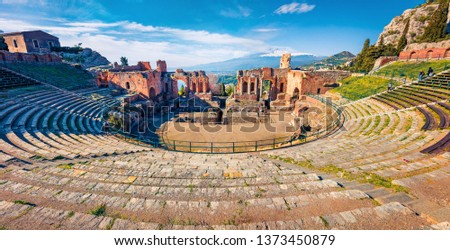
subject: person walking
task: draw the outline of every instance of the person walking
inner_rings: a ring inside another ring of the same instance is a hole
[[[425,74],[424,71],[421,71],[419,74],[419,78],[418,76],[419,81],[422,81],[424,77]]]
[[[388,91],[391,91],[393,88],[393,86],[392,82],[389,82],[388,87]]]

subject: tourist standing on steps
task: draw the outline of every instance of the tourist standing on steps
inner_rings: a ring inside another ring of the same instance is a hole
[[[434,72],[432,68],[430,67],[428,71],[428,76],[431,77],[434,75]]]
[[[421,71],[419,74],[419,78],[418,76],[419,81],[422,81],[424,77],[425,74],[424,71]]]
[[[103,130],[108,136],[109,132],[109,124],[106,120],[103,124]]]
[[[388,87],[388,91],[391,91],[393,87],[392,82],[389,82]]]

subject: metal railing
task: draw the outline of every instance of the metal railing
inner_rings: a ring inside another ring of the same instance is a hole
[[[270,150],[295,146],[316,140],[334,131],[343,124],[342,117],[342,111],[340,107],[332,103],[330,99],[326,99],[319,96],[309,95],[308,96],[316,99],[331,107],[337,119],[333,120],[330,124],[327,124],[326,128],[320,131],[300,134],[294,134],[290,136],[281,137],[262,140],[250,141],[218,142],[200,142],[176,140],[171,140],[167,138],[164,138],[165,128],[162,128],[160,139],[148,139],[136,136],[130,134],[126,134],[121,131],[113,132],[120,138],[134,144],[142,146],[151,146],[157,148],[163,148],[170,151],[193,153],[222,154],[244,153]]]

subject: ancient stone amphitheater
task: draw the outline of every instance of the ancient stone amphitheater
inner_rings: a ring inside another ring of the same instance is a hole
[[[423,82],[400,87],[396,90],[342,106],[345,122],[340,130],[322,139],[294,147],[255,153],[216,155],[182,153],[128,143],[115,136],[102,134],[99,118],[103,110],[117,101],[106,90],[88,89],[71,92],[46,85],[40,90],[4,99],[0,104],[0,226],[5,229],[448,229],[450,225],[450,155],[449,151],[450,139],[450,89],[448,84],[450,74],[445,73]],[[6,88],[32,81],[27,78],[2,69],[0,75]]]

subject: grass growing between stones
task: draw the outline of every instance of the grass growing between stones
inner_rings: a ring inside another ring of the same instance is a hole
[[[105,216],[106,214],[106,205],[104,204],[102,204],[89,211],[89,214],[96,216]]]
[[[72,169],[72,166],[75,164],[71,163],[67,163],[69,164],[62,164],[57,166],[58,168],[65,169]]]
[[[35,204],[21,200],[15,200],[14,202],[15,204],[26,205],[33,207],[34,207],[37,205]]]
[[[311,162],[307,161],[298,161],[292,158],[287,158],[276,156],[268,156],[271,158],[302,167],[306,168],[320,171],[329,174],[333,174],[338,177],[353,181],[357,181],[361,183],[368,183],[378,187],[383,187],[392,190],[396,192],[402,192],[409,193],[408,189],[402,186],[398,185],[392,183],[393,179],[383,177],[373,173],[352,173],[342,168],[332,165],[321,167],[317,167],[313,166]]]

